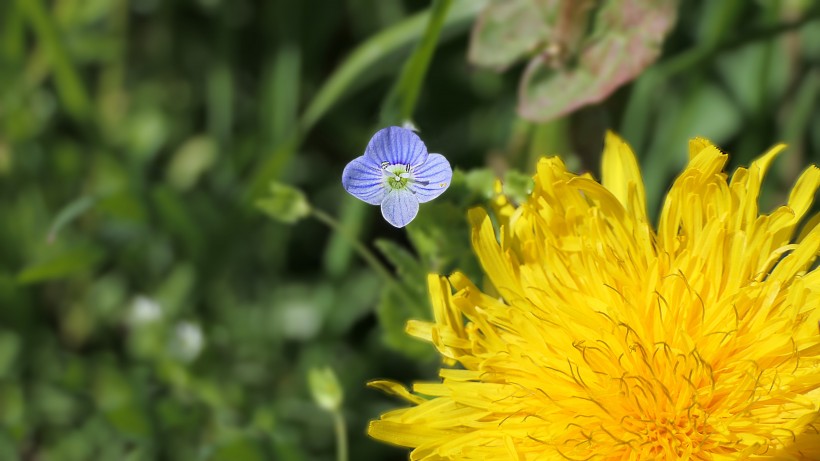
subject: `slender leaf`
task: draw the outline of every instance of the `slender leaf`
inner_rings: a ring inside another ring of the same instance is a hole
[[[64,278],[80,273],[84,273],[90,271],[103,259],[104,253],[96,247],[78,247],[69,249],[43,261],[31,265],[22,270],[18,275],[17,282],[25,284],[36,283],[48,280]]]
[[[52,243],[56,238],[59,231],[64,227],[76,219],[96,204],[97,200],[96,198],[88,196],[82,196],[66,205],[56,216],[49,230],[47,239],[49,243]]]
[[[91,106],[88,94],[81,80],[79,73],[67,51],[64,40],[60,37],[52,15],[47,10],[42,0],[18,0],[18,5],[25,14],[38,39],[38,43],[46,52],[54,71],[58,93],[67,112],[76,119],[83,121],[89,117]]]
[[[421,40],[411,56],[406,62],[399,76],[383,104],[380,119],[380,126],[399,125],[411,119],[426,74],[440,35],[453,0],[435,0],[431,8],[430,17]]]

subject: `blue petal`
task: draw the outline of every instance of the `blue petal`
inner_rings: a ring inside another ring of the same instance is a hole
[[[413,181],[410,182],[409,187],[416,195],[419,202],[424,203],[429,201],[439,196],[448,188],[452,178],[452,170],[450,165],[446,158],[439,154],[429,154],[426,162],[413,170]]]
[[[413,131],[399,127],[394,126],[380,130],[373,136],[369,142],[365,152],[365,157],[372,159],[374,162],[380,165],[385,162],[392,164],[396,164],[416,166],[422,163],[426,160],[428,154],[426,146],[423,142]]]
[[[392,189],[385,197],[381,205],[382,214],[386,221],[395,227],[403,227],[413,220],[417,214],[419,209],[419,202],[414,193],[407,189]]]
[[[342,179],[343,186],[348,193],[365,202],[374,205],[381,204],[386,193],[386,187],[383,172],[380,166],[362,155],[348,163],[343,172]]]

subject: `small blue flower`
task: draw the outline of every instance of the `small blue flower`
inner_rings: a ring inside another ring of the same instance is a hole
[[[419,203],[427,202],[442,194],[448,188],[452,175],[452,170],[448,161],[440,154],[428,154],[425,144],[412,130],[394,126],[379,130],[371,139],[363,155],[353,160],[345,167],[342,177],[342,184],[347,192],[363,201],[373,205],[381,205],[382,214],[386,221],[396,227],[404,227],[418,215]]]

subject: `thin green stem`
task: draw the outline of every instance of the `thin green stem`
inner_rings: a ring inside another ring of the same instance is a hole
[[[329,227],[334,231],[337,232],[351,244],[355,250],[362,258],[376,272],[387,282],[392,283],[396,283],[394,276],[378,259],[375,254],[357,239],[352,236],[341,226],[337,220],[328,214],[321,210],[315,208],[311,210],[312,216]]]
[[[333,411],[334,425],[337,447],[337,461],[348,461],[348,446],[346,424],[343,416],[340,410],[339,411]]]

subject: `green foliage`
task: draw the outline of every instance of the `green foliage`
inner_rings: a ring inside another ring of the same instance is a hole
[[[0,460],[331,460],[336,447],[333,418],[312,402],[308,375],[311,368],[332,365],[345,398],[338,415],[350,426],[350,459],[397,459],[407,455],[366,438],[366,422],[396,404],[363,386],[367,380],[387,377],[407,382],[437,379],[435,348],[404,333],[408,319],[432,319],[425,278],[430,273],[447,275],[458,269],[480,284],[483,276],[471,249],[466,209],[489,204],[497,177],[514,203],[525,201],[537,157],[560,154],[580,171],[596,171],[604,129],[614,128],[626,137],[641,158],[651,208],[655,208],[665,187],[685,159],[686,138],[710,136],[743,164],[778,140],[791,146],[776,163],[761,200],[764,210],[782,201],[784,188],[820,151],[818,3],[809,2],[686,1],[656,63],[607,99],[545,125],[516,118],[517,76],[470,68],[466,56],[469,30],[484,7],[513,9],[510,42],[498,42],[506,22],[484,12],[483,58],[496,68],[533,56],[546,37],[518,2],[377,0],[291,1],[20,0],[0,2],[0,420]],[[347,198],[339,182],[343,164],[362,153],[382,110],[385,124],[414,120],[431,152],[444,153],[456,170],[449,190],[422,208],[417,218],[402,232],[383,224],[377,208]],[[593,42],[577,16],[563,37],[572,66]],[[602,20],[603,9],[587,12],[601,34],[618,22]],[[338,217],[335,230],[307,217]],[[569,99],[578,88],[558,85],[557,96]],[[361,259],[372,243],[381,256]]]
[[[34,283],[52,279],[57,279],[90,272],[104,257],[100,250],[92,246],[77,246],[63,250],[56,250],[44,260],[36,262],[26,267],[18,274],[17,281],[22,284]]]
[[[269,216],[274,219],[288,224],[292,224],[310,215],[311,207],[306,197],[300,190],[282,183],[274,182],[270,184],[270,196],[257,200],[256,205]]]
[[[411,358],[427,361],[434,360],[435,352],[431,346],[415,338],[409,337],[405,332],[405,325],[409,319],[431,320],[431,304],[427,296],[426,283],[427,269],[418,259],[403,247],[389,240],[377,240],[376,245],[382,253],[396,269],[398,279],[396,283],[385,284],[382,289],[377,312],[383,330],[384,340],[387,345]]]
[[[407,60],[393,87],[386,97],[382,106],[380,121],[382,126],[398,125],[410,119],[414,111],[419,94],[432,57],[437,46],[438,39],[453,2],[452,0],[434,0],[431,7],[430,16],[420,42],[414,51]]]
[[[308,383],[314,400],[318,406],[325,410],[333,412],[339,411],[343,401],[343,390],[340,385],[338,379],[332,369],[328,367],[312,368],[308,371]]]

